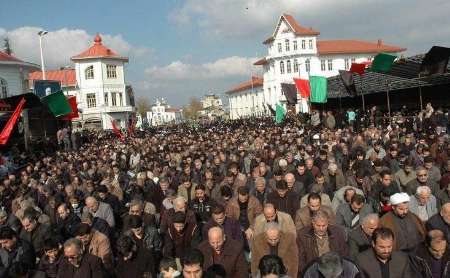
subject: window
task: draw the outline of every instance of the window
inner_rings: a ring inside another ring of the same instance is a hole
[[[308,72],[309,74],[310,70],[310,60],[308,59],[306,59],[305,64],[305,68],[306,72]]]
[[[355,58],[351,58],[351,62],[354,63],[355,63],[356,59]]]
[[[284,62],[282,61],[280,61],[280,74],[284,74],[285,71],[284,66]]]
[[[321,71],[325,71],[326,69],[325,60],[321,60]]]
[[[0,98],[2,98],[2,99],[7,97],[8,88],[7,87],[7,83],[5,79],[1,78],[0,79]]]
[[[309,49],[313,49],[313,40],[311,40],[313,39],[309,40]]]
[[[287,73],[291,73],[291,61],[289,60],[287,60],[286,65],[286,69]]]
[[[328,66],[328,71],[332,71],[333,69],[333,62],[331,59],[327,61],[328,63],[327,62]]]
[[[107,65],[107,78],[117,78],[117,76],[116,65]]]
[[[117,93],[113,92],[111,94],[111,105],[113,106],[117,106],[117,103],[116,94]]]
[[[297,50],[297,42],[295,39],[293,42],[293,49],[296,50]]]
[[[94,69],[92,65],[88,67],[85,70],[85,79],[94,79]]]
[[[107,103],[109,102],[108,99],[108,93],[104,93],[104,102],[106,106],[110,105]]]
[[[298,72],[299,71],[298,66],[298,60],[296,59],[294,59],[293,71],[296,72]]]
[[[278,52],[281,53],[282,51],[282,44],[280,43],[278,43]]]
[[[349,59],[345,59],[345,70],[348,70],[350,68]]]
[[[118,93],[119,99],[119,106],[123,106],[123,102],[122,93]]]
[[[301,43],[302,49],[306,49],[306,40],[302,40]]]
[[[91,93],[86,95],[87,103],[87,107],[90,108],[96,107],[96,95],[93,93]]]
[[[285,42],[285,49],[286,51],[290,51],[290,44],[289,40],[286,39]]]

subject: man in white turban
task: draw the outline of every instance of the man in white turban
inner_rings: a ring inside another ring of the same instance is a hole
[[[409,211],[409,206],[410,198],[408,194],[403,192],[404,193],[396,193],[390,196],[390,202],[392,206],[392,211],[383,216],[380,221],[380,225],[384,227],[389,228],[394,232],[394,249],[403,251],[410,252],[420,243],[424,240],[425,234],[425,229],[421,220],[414,214]]]

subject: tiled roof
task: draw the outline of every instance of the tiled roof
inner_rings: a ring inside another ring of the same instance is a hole
[[[253,65],[263,65],[268,63],[267,59],[265,57],[263,58],[262,58],[255,62]]]
[[[283,14],[280,18],[280,20],[284,18],[286,21],[292,28],[295,34],[301,36],[316,36],[320,34],[320,32],[315,30],[311,28],[307,28],[300,25],[294,18],[294,17],[288,14]],[[264,41],[263,44],[267,44],[273,41],[275,37],[271,36]]]
[[[263,86],[263,78],[255,76],[252,76],[252,79],[248,81],[242,82],[232,89],[226,92],[226,94],[230,94],[239,92],[253,88]]]
[[[8,55],[7,53],[0,51],[0,61],[17,62],[24,62],[19,59],[11,55]]]
[[[306,35],[315,36],[320,34],[320,32],[313,29],[300,26],[298,22],[294,19],[294,17],[288,14],[284,14],[281,16],[285,18],[285,19],[294,30],[297,35]]]
[[[54,80],[59,81],[61,82],[61,86],[76,86],[77,83],[76,78],[76,74],[74,69],[65,69],[63,70],[46,71],[46,79],[49,80]],[[34,80],[42,80],[42,72],[40,71],[36,71],[31,73],[30,72],[29,77],[30,85],[32,85]]]
[[[375,43],[363,41],[355,40],[326,40],[322,41],[318,41],[317,46],[319,55],[336,54],[345,54],[368,53],[393,52],[401,52],[406,50],[406,48],[397,47],[397,46],[386,45],[380,40]]]
[[[122,57],[120,56],[116,53],[102,44],[102,40],[99,34],[98,33],[94,39],[94,44],[90,48],[83,52],[71,58],[74,60],[89,59],[96,58],[105,58],[118,59],[128,61],[128,57]]]

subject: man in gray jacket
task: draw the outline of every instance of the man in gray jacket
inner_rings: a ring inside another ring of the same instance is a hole
[[[427,186],[419,186],[416,191],[416,194],[410,198],[409,208],[411,212],[415,214],[424,222],[425,222],[434,215],[438,212],[436,197],[431,194],[431,189]]]
[[[372,213],[372,209],[370,205],[365,204],[365,200],[364,196],[359,194],[354,194],[350,202],[351,203],[342,203],[338,208],[336,214],[336,224],[341,225],[345,230],[347,235],[353,228],[359,225],[362,219],[369,214]]]
[[[103,219],[108,223],[111,228],[114,228],[115,224],[114,215],[111,206],[108,204],[97,200],[95,197],[90,196],[85,199],[85,201],[86,205],[83,210],[86,211],[90,212],[94,217],[97,217]]]

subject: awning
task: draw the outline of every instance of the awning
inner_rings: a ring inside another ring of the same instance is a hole
[[[393,65],[392,69],[388,74],[366,71],[363,76],[353,73],[354,82],[358,93],[370,94],[389,91],[395,91],[405,89],[432,86],[450,84],[450,73],[431,75],[432,76],[420,77],[419,74],[420,68],[424,55],[417,55],[405,58],[401,58]],[[339,75],[328,78],[328,98],[351,97],[347,92],[341,80]],[[450,65],[446,68],[450,71]]]

